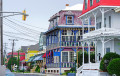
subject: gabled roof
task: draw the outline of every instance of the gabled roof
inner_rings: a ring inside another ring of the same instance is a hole
[[[83,10],[81,15],[82,15],[91,10],[99,6],[120,6],[120,0],[100,0],[98,3],[97,0],[93,0],[93,4],[94,5],[90,6],[90,0],[86,0],[88,1],[87,4],[87,9],[85,9],[85,0],[84,1],[83,6]]]

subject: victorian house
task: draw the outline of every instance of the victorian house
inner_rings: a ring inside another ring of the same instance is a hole
[[[78,18],[82,13],[83,6],[82,4],[78,4],[71,7],[67,4],[65,9],[61,10],[57,13],[52,16],[49,20],[50,24],[48,29],[49,30],[45,32],[46,38],[46,59],[47,73],[49,73],[60,74],[65,72],[69,70],[73,67],[75,67],[74,58],[75,55],[76,57],[76,52],[80,50],[81,48],[82,50],[82,46],[80,40],[83,39],[83,32],[82,34],[83,30],[86,34],[88,31],[88,22],[90,20],[90,27],[89,25],[89,30],[94,30],[94,21],[91,20],[90,19],[88,20],[85,20],[84,25],[84,30],[82,26],[82,21]],[[87,49],[87,44],[86,47]],[[93,48],[92,46],[91,49]]]

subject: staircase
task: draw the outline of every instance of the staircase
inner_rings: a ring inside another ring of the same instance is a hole
[[[99,63],[88,63],[90,64],[85,64],[78,68],[77,71],[76,76],[99,76]]]
[[[35,70],[37,66],[34,66],[33,69],[30,70],[31,73],[35,73]]]

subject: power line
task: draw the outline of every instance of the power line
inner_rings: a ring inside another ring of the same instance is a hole
[[[34,42],[39,42],[39,41],[27,39],[19,37],[17,37],[9,35],[3,34],[4,36],[13,37],[11,38],[16,38],[27,41]]]
[[[18,33],[10,32],[3,31],[3,33],[9,34],[20,35],[21,36],[22,35],[26,36],[26,35],[22,33]],[[32,35],[31,37],[33,37]],[[29,36],[28,35],[28,37],[29,37]]]
[[[11,26],[11,29],[13,27],[18,30],[22,31],[23,32],[29,33],[30,34],[39,35],[39,33],[32,32],[32,30],[28,30],[23,28],[23,26],[20,30],[20,27],[19,27],[14,24],[11,23],[7,21],[8,22],[4,21],[5,24],[6,22],[6,24]],[[15,25],[15,26],[14,26],[14,25]]]
[[[14,28],[11,26],[7,24],[3,23],[4,24],[13,29],[25,35],[26,36],[30,37],[34,39],[35,39],[34,36],[31,36],[18,30],[19,29]]]
[[[18,24],[18,23],[15,22],[6,18],[5,19],[14,24],[17,26],[19,26],[19,27],[33,32],[38,33],[36,32],[40,33],[41,32],[33,29],[31,29],[26,27]]]
[[[29,26],[39,29],[48,30],[46,29],[35,26],[28,24],[21,22],[17,20],[10,17],[6,18],[8,19],[9,18],[18,22],[26,25]]]

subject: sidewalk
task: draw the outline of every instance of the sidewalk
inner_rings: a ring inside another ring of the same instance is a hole
[[[5,76],[6,71],[4,70],[6,69],[5,66],[1,66],[0,64],[0,76]]]

